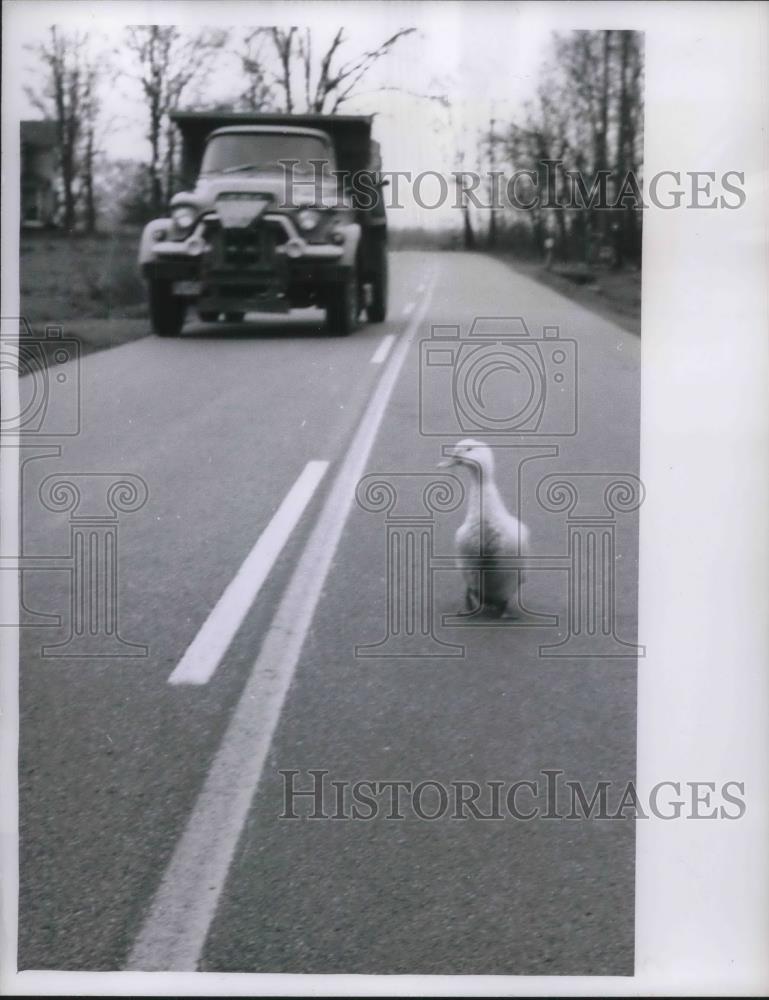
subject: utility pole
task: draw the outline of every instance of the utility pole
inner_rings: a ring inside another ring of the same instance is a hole
[[[490,167],[489,174],[490,213],[489,222],[488,244],[491,249],[495,248],[497,244],[497,224],[495,198],[496,191],[495,178],[496,157],[495,152],[496,142],[494,113],[492,109],[489,126],[489,163]]]

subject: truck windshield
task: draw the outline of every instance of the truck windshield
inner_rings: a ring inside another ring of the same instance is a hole
[[[247,171],[251,170],[280,169],[285,162],[297,161],[294,171],[314,170],[311,161],[322,160],[324,170],[334,170],[333,150],[321,137],[309,135],[273,133],[241,134],[234,133],[214,136],[207,144],[201,165],[201,173]]]

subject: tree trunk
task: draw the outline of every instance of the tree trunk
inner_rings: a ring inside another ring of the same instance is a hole
[[[73,125],[72,117],[74,111],[71,105],[71,99],[73,95],[73,70],[67,68],[65,43],[58,38],[55,27],[51,27],[52,43],[50,61],[53,79],[54,102],[56,111],[59,158],[64,200],[64,228],[69,235],[75,228],[75,209],[74,176],[75,172],[73,140],[76,136],[76,129]]]
[[[89,127],[87,134],[84,154],[83,173],[83,179],[85,203],[85,225],[87,233],[92,234],[96,231],[96,210],[94,186],[94,139],[93,128]]]
[[[489,248],[492,249],[496,248],[497,242],[497,214],[493,205],[490,210],[488,241]]]
[[[475,236],[470,215],[469,206],[465,197],[463,203],[463,238],[464,248],[468,250],[475,250]]]
[[[149,170],[150,182],[150,192],[153,212],[158,215],[163,209],[163,197],[162,182],[160,172],[161,116],[157,99],[153,98],[150,120],[150,133],[151,155]]]
[[[603,31],[603,68],[601,88],[600,119],[600,131],[596,169],[600,178],[600,171],[606,171],[608,167],[608,127],[609,105],[609,74],[612,31]],[[591,227],[602,243],[606,241],[607,235],[607,215],[606,208],[599,208],[592,213]],[[603,184],[607,183],[604,176]]]
[[[64,201],[64,227],[68,234],[74,231],[76,219],[76,206],[74,190],[74,167],[72,151],[65,139],[61,154],[61,166]]]
[[[623,30],[621,34],[620,57],[620,88],[618,102],[617,146],[615,168],[615,197],[620,190],[626,173],[627,158],[628,110],[627,75],[629,32]],[[624,249],[627,244],[628,210],[621,207],[612,215],[615,220],[613,229],[614,241],[614,268],[618,270],[624,266]]]
[[[166,134],[166,153],[165,176],[165,201],[168,202],[175,192],[176,164],[176,131],[173,123],[169,120],[167,125]]]
[[[488,244],[490,249],[496,248],[497,242],[497,214],[495,206],[496,190],[495,178],[496,160],[496,148],[495,119],[491,117],[489,125],[489,210],[490,214],[489,219]]]

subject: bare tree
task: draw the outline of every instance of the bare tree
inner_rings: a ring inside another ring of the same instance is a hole
[[[150,192],[153,211],[160,212],[170,194],[174,182],[175,162],[175,132],[168,118],[168,113],[179,106],[193,84],[200,85],[209,77],[216,59],[226,41],[227,33],[219,29],[204,29],[189,36],[176,26],[160,25],[139,25],[126,27],[126,47],[133,56],[137,69],[135,76],[140,82],[147,105],[148,119],[147,135],[151,149],[149,168]]]
[[[285,97],[285,111],[290,114],[293,112],[293,103],[291,89],[292,51],[294,36],[297,30],[294,26],[286,31],[272,26],[269,31],[279,59],[280,67],[279,82],[283,89]]]
[[[83,207],[85,230],[89,233],[95,232],[97,223],[97,210],[95,190],[95,174],[96,158],[99,151],[99,118],[101,107],[99,92],[99,85],[104,68],[104,63],[96,60],[90,55],[84,59],[82,82],[81,149],[81,175],[83,191]]]
[[[246,83],[246,88],[241,95],[240,102],[248,111],[265,112],[273,109],[275,105],[272,86],[268,78],[268,73],[265,63],[265,47],[272,44],[264,31],[255,31],[248,34],[244,40],[242,49],[237,53]]]
[[[27,87],[26,92],[31,101],[45,117],[54,119],[57,127],[57,145],[63,197],[63,225],[68,233],[75,229],[78,195],[79,147],[81,138],[84,95],[84,53],[88,38],[86,34],[78,32],[65,33],[57,26],[50,26],[47,41],[29,48],[41,61],[45,71],[42,82],[38,89]]]
[[[567,253],[569,248],[588,264],[595,262],[597,249],[613,256],[614,267],[620,267],[626,254],[637,258],[640,252],[640,219],[638,209],[631,204],[615,211],[606,210],[612,202],[609,179],[615,196],[622,190],[628,172],[636,176],[640,165],[643,107],[642,80],[643,57],[641,37],[637,32],[589,31],[554,36],[552,61],[544,68],[536,102],[530,106],[523,124],[511,126],[510,156],[512,168],[534,170],[540,183],[546,179],[543,164],[559,162],[564,169],[549,172],[549,180],[556,176],[551,207],[544,212],[540,204],[527,214],[537,245],[541,244],[547,222],[555,219],[561,252]],[[589,203],[565,211],[563,205],[575,192],[574,181],[578,176],[581,193],[590,194]]]
[[[398,42],[416,30],[412,28],[399,29],[377,46],[347,59],[342,59],[342,50],[346,42],[343,27],[337,30],[325,50],[319,51],[310,29],[264,27],[247,34],[240,54],[241,64],[248,77],[248,85],[241,98],[247,107],[262,110],[256,103],[267,103],[265,95],[272,95],[276,109],[290,114],[300,110],[312,113],[337,113],[344,104],[358,94],[359,85],[377,62],[389,53]],[[267,39],[269,46],[259,46],[258,59],[254,57],[254,47]]]
[[[641,77],[643,65],[640,38],[635,32],[621,32],[618,66],[619,82],[617,100],[617,120],[615,167],[614,174],[615,190],[620,197],[628,176],[638,177],[639,169],[643,106]],[[619,209],[620,219],[614,225],[615,267],[621,267],[627,254],[635,255],[640,249],[638,215],[632,204],[627,204]]]

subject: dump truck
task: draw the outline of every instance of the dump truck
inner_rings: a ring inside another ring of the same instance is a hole
[[[162,337],[180,334],[188,311],[194,308],[203,321],[240,322],[248,312],[286,313],[295,308],[323,308],[328,333],[345,336],[356,330],[364,314],[369,322],[383,322],[387,309],[387,228],[379,147],[372,137],[372,120],[369,116],[175,112],[170,117],[181,134],[181,190],[172,197],[166,216],[149,222],[142,232],[138,263],[147,286],[150,320],[154,332]]]

